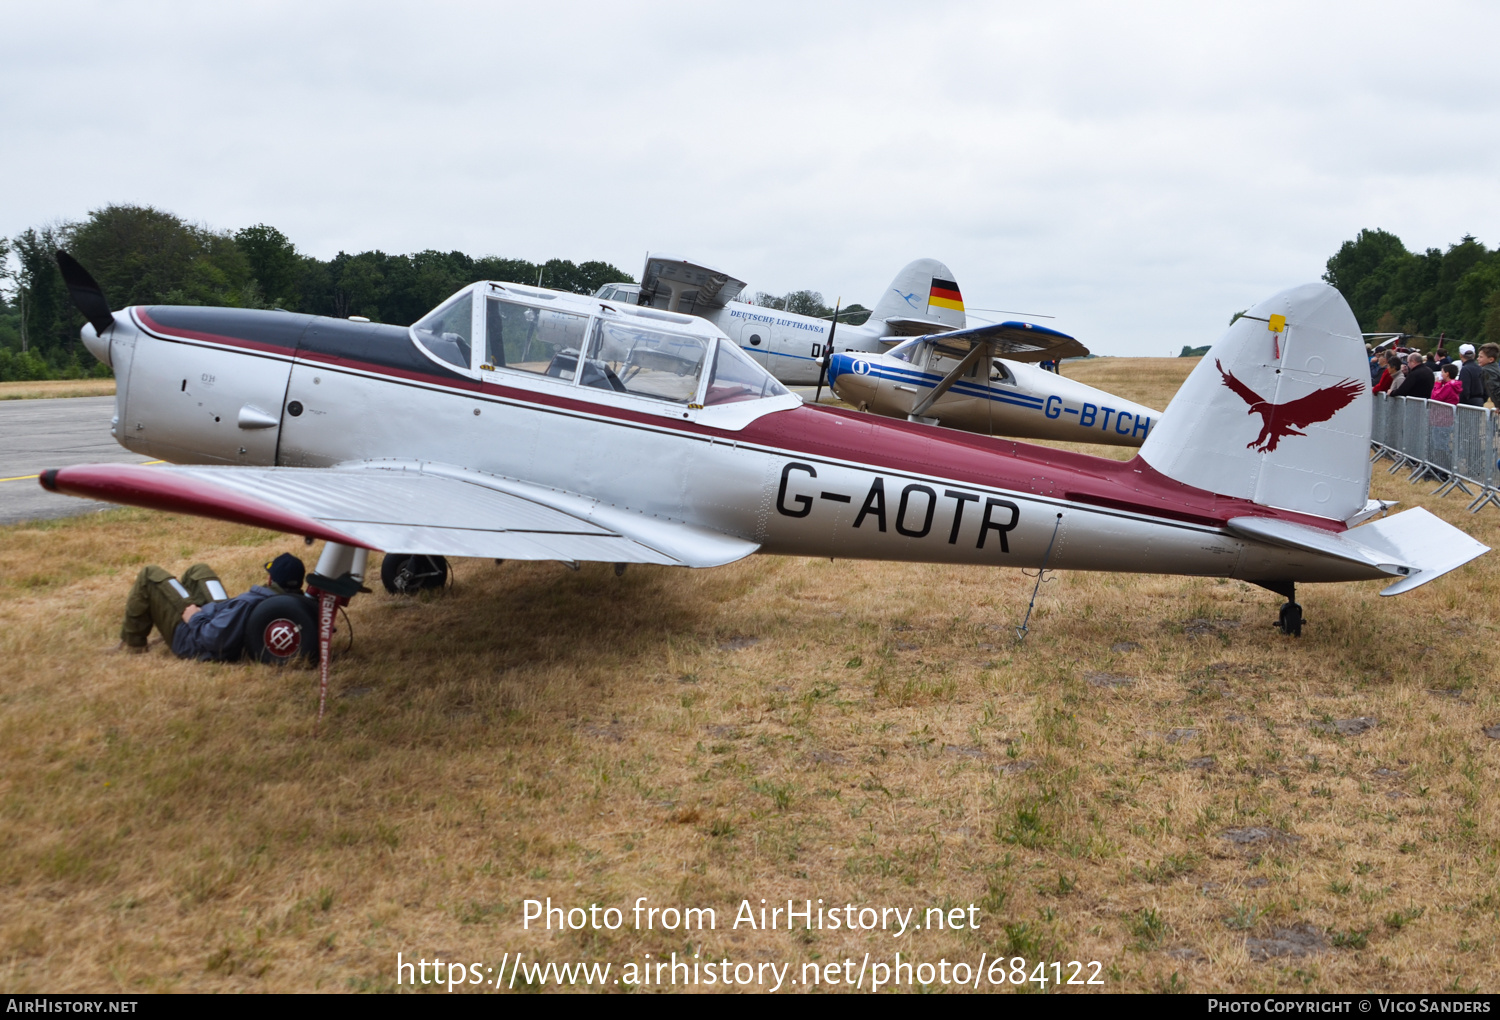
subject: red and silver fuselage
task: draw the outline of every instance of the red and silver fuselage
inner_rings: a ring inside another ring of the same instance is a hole
[[[446,369],[415,345],[407,329],[271,311],[143,306],[118,313],[104,354],[119,380],[116,437],[130,449],[172,462],[317,467],[386,461],[439,462],[574,494],[654,518],[738,536],[768,553],[1031,567],[1166,573],[1265,580],[1342,581],[1386,576],[1367,566],[1244,538],[1226,527],[1231,518],[1262,517],[1340,533],[1344,524],[1215,494],[1167,479],[1138,458],[1128,463],[803,404],[791,396],[713,408],[665,404],[538,375]]]

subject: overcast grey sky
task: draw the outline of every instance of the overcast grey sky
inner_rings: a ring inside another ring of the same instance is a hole
[[[968,305],[1047,313],[1100,354],[1161,355],[1216,339],[1232,313],[1283,287],[1318,278],[1336,247],[1363,227],[1385,227],[1414,248],[1449,245],[1468,231],[1493,248],[1500,240],[1500,5],[1492,3],[816,3],[272,3],[0,3],[0,168],[0,233],[83,214],[106,203],[149,203],[218,229],[272,223],[308,252],[444,249],[527,258],[605,259],[636,275],[646,250],[676,252],[720,267],[771,293],[805,287],[871,305],[907,260],[935,256],[952,268]]]

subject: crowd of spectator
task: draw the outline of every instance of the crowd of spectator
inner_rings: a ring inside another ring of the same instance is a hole
[[[1407,349],[1379,351],[1367,345],[1373,391],[1395,397],[1410,396],[1432,401],[1426,412],[1427,448],[1435,457],[1424,469],[1446,484],[1452,477],[1449,466],[1453,464],[1455,431],[1458,423],[1454,408],[1460,404],[1483,408],[1488,401],[1500,409],[1500,344],[1487,343],[1477,349],[1471,344],[1460,344],[1458,362],[1453,361],[1441,341],[1432,351],[1425,353]]]
[[[1488,401],[1500,409],[1500,344],[1487,343],[1477,349],[1471,343],[1459,346],[1459,362],[1454,362],[1441,342],[1435,349],[1425,354],[1412,350],[1377,351],[1367,346],[1373,392],[1399,396],[1412,396],[1449,403],[1483,407]]]

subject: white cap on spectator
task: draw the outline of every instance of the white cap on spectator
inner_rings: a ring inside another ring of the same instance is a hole
[[[1459,351],[1460,355],[1471,354],[1475,354],[1475,347],[1471,344],[1466,343],[1459,346]]]

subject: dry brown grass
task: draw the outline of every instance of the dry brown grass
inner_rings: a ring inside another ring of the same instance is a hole
[[[115,379],[54,380],[29,382],[0,382],[0,400],[76,397],[112,396],[116,393]]]
[[[240,589],[286,538],[226,525],[129,510],[0,532],[0,986],[13,991],[390,989],[396,954],[498,964],[502,952],[620,962],[679,951],[760,963],[890,956],[976,961],[980,954],[1102,961],[1110,990],[1496,989],[1498,743],[1480,731],[1500,719],[1490,660],[1500,563],[1493,555],[1397,600],[1379,600],[1375,584],[1307,587],[1307,636],[1296,642],[1270,630],[1278,599],[1237,581],[1067,574],[1044,586],[1025,647],[1011,643],[1033,583],[1015,571],[761,558],[711,571],[585,566],[461,562],[453,591],[412,601],[364,595],[352,607],[358,642],[337,665],[330,721],[314,739],[315,679],[310,672],[98,654],[114,641],[123,593],[139,564],[213,562]],[[729,930],[736,904],[765,897],[883,906],[981,905],[981,931],[886,936]],[[715,906],[721,928],[701,935],[522,931],[521,900],[547,896],[566,904]],[[1500,515],[1464,516],[1459,500],[1435,501],[1379,471],[1376,495],[1422,504],[1495,545]],[[1246,940],[1309,924],[1328,946],[1312,956],[1253,961]],[[1360,736],[1325,734],[1319,724],[1360,716],[1378,720]],[[1240,846],[1221,834],[1250,827],[1282,834]],[[1138,366],[1152,386],[1188,362]],[[1113,388],[1151,404],[1154,390],[1132,390],[1114,361]]]
[[[1178,388],[1202,358],[1126,358],[1102,357],[1062,363],[1062,374],[1092,386],[1121,395],[1150,407],[1163,410]]]

